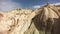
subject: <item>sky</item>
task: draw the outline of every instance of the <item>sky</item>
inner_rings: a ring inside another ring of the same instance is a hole
[[[33,9],[38,8],[45,4],[49,2],[49,3],[53,4],[60,5],[60,0],[0,0],[0,11],[8,11],[13,9],[22,8],[28,8]]]

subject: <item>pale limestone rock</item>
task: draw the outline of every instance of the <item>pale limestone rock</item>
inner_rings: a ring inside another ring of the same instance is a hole
[[[59,18],[58,13],[57,15],[58,11],[57,13],[53,10],[53,6],[48,5],[48,6],[43,7],[39,9],[37,9],[33,11],[29,9],[20,9],[12,10],[8,12],[0,12],[0,33],[3,34],[25,34],[23,33],[27,30],[30,31],[28,29],[31,24],[32,19],[38,15],[40,15],[36,18],[42,20],[43,17],[44,21],[43,19],[44,23],[48,18]],[[34,33],[39,32],[34,25],[33,25],[36,30],[36,32]],[[38,34],[39,34],[40,33],[38,33]]]

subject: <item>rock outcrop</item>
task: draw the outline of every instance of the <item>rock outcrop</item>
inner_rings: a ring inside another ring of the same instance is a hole
[[[28,9],[29,10],[25,9],[20,9],[22,10],[13,10],[9,12],[4,12],[0,13],[0,18],[1,16],[0,23],[0,32],[5,34],[4,32],[6,32],[6,34],[18,34],[22,34],[24,32],[27,27],[28,26],[30,26],[25,24],[29,24],[27,23],[32,21],[29,20],[29,17],[32,12],[32,10]],[[23,29],[24,29],[24,31],[22,31]],[[24,26],[26,25],[26,27]],[[21,33],[19,32],[21,31]],[[23,28],[23,27],[24,27],[25,28]]]
[[[41,33],[41,34],[48,34],[48,32],[51,33],[52,30],[52,26],[55,22],[54,22],[54,19],[60,19],[60,12],[59,11],[60,10],[58,6],[53,6],[49,4],[47,5],[42,7],[42,8],[40,8],[33,11],[33,10],[30,10],[30,9],[16,9],[16,10],[12,10],[7,12],[0,12],[0,34],[40,34]],[[49,18],[51,19],[50,22],[47,22]],[[53,26],[56,27],[57,24]],[[47,30],[47,33],[46,33],[46,30]],[[49,29],[47,30],[47,28]],[[52,22],[51,21],[52,21]],[[57,22],[57,21],[56,21]],[[50,23],[51,22],[51,23]],[[48,24],[47,23],[48,23]],[[48,25],[49,24],[49,25]],[[56,31],[55,31],[56,32]]]
[[[59,27],[60,29],[59,23],[60,25],[59,21],[60,23],[60,13],[58,8],[57,7],[50,4],[48,4],[44,6],[43,7],[36,10],[34,12],[36,11],[37,12],[35,16],[32,21],[32,22],[29,28],[25,33],[26,34],[58,34],[56,33],[60,34],[59,31],[60,31]]]

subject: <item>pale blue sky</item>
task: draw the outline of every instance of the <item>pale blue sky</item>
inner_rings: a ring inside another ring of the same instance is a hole
[[[40,6],[49,2],[49,3],[56,4],[54,3],[60,4],[60,0],[0,0],[0,11],[5,11],[14,9],[19,8],[28,8],[33,9],[35,6],[35,8]]]

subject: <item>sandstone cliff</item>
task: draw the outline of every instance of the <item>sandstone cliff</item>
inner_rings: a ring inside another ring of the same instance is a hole
[[[0,12],[0,34],[41,34],[39,33],[45,34],[45,30],[46,26],[47,22],[46,24],[46,20],[48,20],[48,18],[52,18],[50,19],[55,18],[59,18],[60,16],[60,11],[59,13],[60,8],[58,6],[54,6],[49,4],[45,6],[44,6],[41,8],[34,10],[34,11],[30,9],[19,9],[13,10],[6,12]],[[44,31],[39,30],[42,28]],[[51,31],[49,28],[49,33]],[[54,23],[55,22],[51,23],[54,24]],[[50,27],[52,27],[51,25]],[[53,20],[52,19],[52,21],[53,21]],[[45,22],[45,23],[44,24],[44,22]],[[41,26],[42,26],[42,27],[41,28]]]

